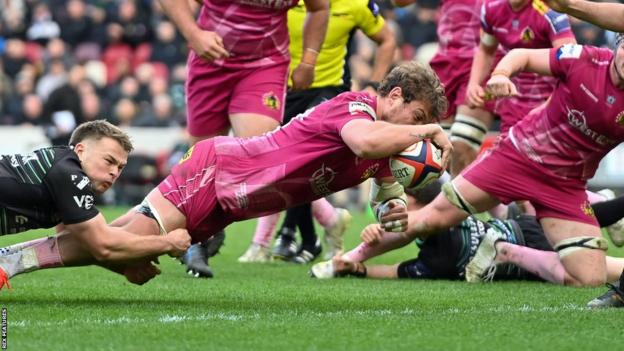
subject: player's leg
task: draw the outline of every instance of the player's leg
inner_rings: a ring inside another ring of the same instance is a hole
[[[594,204],[592,206],[596,215],[596,217],[601,227],[606,227],[608,233],[612,241],[616,246],[620,247],[624,245],[624,195],[611,200]]]
[[[302,209],[297,218],[297,226],[301,235],[302,241],[300,246],[296,254],[291,260],[293,263],[304,264],[312,262],[319,256],[322,251],[322,247],[319,239],[315,231],[312,210],[313,205],[307,203]]]
[[[600,296],[588,302],[587,307],[594,308],[624,308],[624,271],[622,271],[618,281],[613,284],[606,284],[610,288],[607,292]]]
[[[450,138],[454,147],[449,169],[453,177],[458,175],[467,166],[475,160],[480,150],[484,139],[492,123],[494,116],[488,111],[478,108],[472,109],[465,105],[460,105],[450,130],[451,134]]]
[[[341,208],[335,208],[327,199],[323,198],[317,200],[312,203],[312,212],[316,220],[324,229],[325,233],[324,240],[326,244],[327,251],[325,255],[325,259],[330,259],[338,252],[343,250],[344,235],[350,223],[352,218],[348,210]]]
[[[286,261],[288,261],[296,255],[298,248],[295,236],[298,222],[300,217],[307,211],[309,217],[311,214],[311,209],[309,204],[305,204],[287,210],[281,227],[277,233],[275,244],[272,250],[273,257]]]

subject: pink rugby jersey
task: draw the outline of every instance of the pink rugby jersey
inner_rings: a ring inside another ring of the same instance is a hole
[[[391,176],[387,159],[369,160],[357,157],[341,139],[341,131],[344,125],[355,119],[375,120],[376,98],[364,93],[346,92],[333,99],[317,106],[294,118],[286,125],[262,136],[247,138],[220,137],[215,139],[215,152],[217,156],[216,179],[215,185],[218,200],[225,212],[236,220],[261,216],[279,211],[302,203],[306,203],[356,185],[371,177],[382,177]]]
[[[617,89],[610,77],[609,68],[614,56],[611,50],[579,45],[565,45],[558,49],[550,49],[550,70],[559,81],[546,107],[529,115],[511,128],[509,137],[517,149],[525,156],[545,166],[561,178],[585,181],[593,176],[602,158],[612,149],[624,140],[624,90]]]
[[[482,0],[443,0],[440,10],[440,18],[438,23],[437,32],[439,40],[438,55],[449,55],[463,57],[471,59],[474,55],[474,49],[479,45],[479,11]]]
[[[564,38],[574,38],[567,15],[555,11],[546,6],[541,0],[532,0],[519,10],[514,11],[508,0],[485,0],[481,9],[481,26],[485,32],[495,37],[500,44],[504,53],[516,48],[551,48],[553,41]],[[524,72],[513,78],[521,98],[529,99],[536,105],[547,99],[554,89],[555,80],[551,77],[543,77],[533,73]]]
[[[267,66],[289,61],[289,38],[287,24],[287,10],[297,5],[298,0],[204,0],[198,20],[198,24],[202,29],[216,32],[222,37],[225,48],[230,54],[229,58],[213,61],[217,65],[232,68],[247,68]]]

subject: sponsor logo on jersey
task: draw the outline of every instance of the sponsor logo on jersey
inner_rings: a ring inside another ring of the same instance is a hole
[[[180,164],[188,160],[191,156],[193,152],[194,148],[194,146],[191,146],[186,152],[183,156],[179,162],[179,164]]]
[[[573,109],[568,109],[567,117],[570,125],[597,143],[601,145],[605,145],[614,144],[615,141],[593,130],[587,125],[586,118],[584,112]]]
[[[380,167],[381,166],[377,163],[368,167],[362,174],[361,179],[364,180],[369,178],[376,174]]]
[[[581,205],[581,209],[586,216],[591,217],[595,217],[594,211],[589,202],[589,201],[585,200]]]
[[[314,172],[309,180],[313,191],[316,195],[325,197],[333,192],[329,188],[329,186],[335,178],[336,174],[331,168],[327,167],[323,164],[319,169]]]
[[[280,102],[276,95],[271,91],[272,92],[265,93],[262,97],[262,101],[264,105],[270,109],[275,110],[279,110],[280,108]]]
[[[521,40],[525,43],[530,43],[535,38],[535,34],[534,33],[531,29],[530,27],[525,27],[527,28],[524,28],[521,34]]]
[[[365,113],[369,115],[374,119],[376,120],[376,113],[374,109],[369,105],[363,102],[357,101],[351,101],[353,102],[349,102],[349,113],[352,115],[360,113]]]
[[[618,125],[623,126],[624,126],[624,111],[622,111],[617,115],[615,120]]]
[[[92,195],[83,195],[81,196],[73,196],[73,198],[75,202],[78,206],[87,210],[91,209],[92,208],[94,203],[94,199]]]
[[[566,59],[578,59],[580,56],[582,52],[582,48],[584,48],[580,45],[571,44],[567,44],[562,46],[557,50],[556,56],[557,60]]]

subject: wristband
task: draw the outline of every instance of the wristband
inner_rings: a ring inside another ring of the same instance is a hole
[[[301,63],[312,66],[315,66],[317,58],[319,54],[319,52],[315,50],[310,48],[306,48],[304,51],[302,58]]]

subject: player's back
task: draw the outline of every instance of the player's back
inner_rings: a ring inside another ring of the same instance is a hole
[[[217,193],[221,204],[225,209],[241,216],[258,216],[310,201],[358,184],[372,176],[389,175],[387,159],[369,160],[358,158],[344,142],[340,135],[342,127],[353,119],[366,119],[371,121],[375,119],[376,98],[364,93],[356,93],[346,92],[333,99],[323,103],[294,118],[286,125],[262,136],[247,138],[220,137],[215,139],[215,151],[217,155]]]
[[[452,55],[471,59],[474,54],[474,49],[478,46],[479,40],[479,17],[481,0],[443,0],[440,11],[440,17],[437,30],[439,45],[438,53],[444,55]]]

